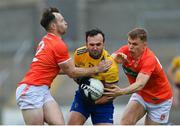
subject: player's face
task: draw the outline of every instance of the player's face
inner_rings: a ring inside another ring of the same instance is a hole
[[[65,34],[66,31],[68,26],[66,21],[65,21],[63,16],[59,13],[52,13],[54,14],[56,18],[56,23],[55,21],[57,33],[61,34]]]
[[[128,39],[128,44],[129,50],[132,55],[138,56],[142,54],[144,50],[144,49],[146,46],[146,42],[144,42],[138,38],[134,39],[131,39],[129,36]]]
[[[100,58],[104,47],[103,36],[101,34],[97,34],[97,35],[90,37],[90,35],[87,39],[86,45],[89,52],[89,55],[94,58],[96,59]]]

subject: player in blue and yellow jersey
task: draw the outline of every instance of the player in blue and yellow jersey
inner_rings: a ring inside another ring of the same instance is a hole
[[[174,95],[173,99],[174,97],[173,101],[173,105],[177,107],[180,106],[180,56],[175,56],[173,59],[171,64],[168,70],[168,74],[170,78],[174,85],[173,86],[173,91]]]
[[[98,29],[93,29],[91,30],[86,32],[86,46],[81,47],[76,50],[74,54],[74,62],[77,67],[80,67],[87,68],[95,66],[100,62],[103,60],[112,60],[113,64],[112,62],[111,68],[107,71],[103,73],[97,74],[90,77],[92,77],[98,79],[102,81],[105,87],[109,85],[117,83],[119,79],[118,74],[118,66],[114,60],[111,57],[105,49],[104,51],[104,46],[105,40],[104,33]],[[76,92],[75,96],[70,112],[70,117],[68,123],[68,125],[83,125],[90,115],[93,124],[104,125],[109,124],[113,124],[113,116],[114,108],[112,99],[108,100],[106,96],[102,96],[99,100],[95,101],[95,104],[92,103],[85,100],[84,101],[84,97],[79,88]]]

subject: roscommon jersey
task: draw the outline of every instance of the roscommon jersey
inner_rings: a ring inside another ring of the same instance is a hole
[[[106,50],[103,50],[101,57],[98,59],[94,59],[91,57],[90,56],[88,51],[86,47],[87,46],[84,46],[79,48],[75,51],[74,56],[74,62],[76,66],[77,67],[81,67],[85,68],[92,67],[97,65],[103,60],[112,60],[112,64],[110,69],[107,71],[102,73],[98,73],[98,74],[91,76],[94,78],[101,80],[102,82],[107,84],[114,83],[118,82],[119,78],[118,73],[118,65],[108,53]]]

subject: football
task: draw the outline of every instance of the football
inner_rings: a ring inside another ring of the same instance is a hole
[[[103,95],[104,91],[104,87],[103,83],[99,80],[94,78],[91,78],[87,81],[89,81],[89,84],[83,84],[81,85],[81,89],[83,89],[83,91],[86,97],[89,98],[94,101],[98,99]]]

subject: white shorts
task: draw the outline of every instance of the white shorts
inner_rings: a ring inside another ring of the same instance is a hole
[[[144,101],[142,97],[138,94],[137,93],[133,93],[129,101],[136,101],[140,103],[145,109],[147,111],[147,115],[152,121],[162,124],[164,124],[168,123],[169,115],[172,104],[172,98],[159,104],[155,104],[149,103]]]
[[[45,85],[41,86],[36,86],[24,84],[21,84],[16,90],[16,97],[17,105],[18,105],[20,109],[28,109],[41,108],[45,103],[49,101],[54,100],[54,98],[52,97],[48,86]]]

